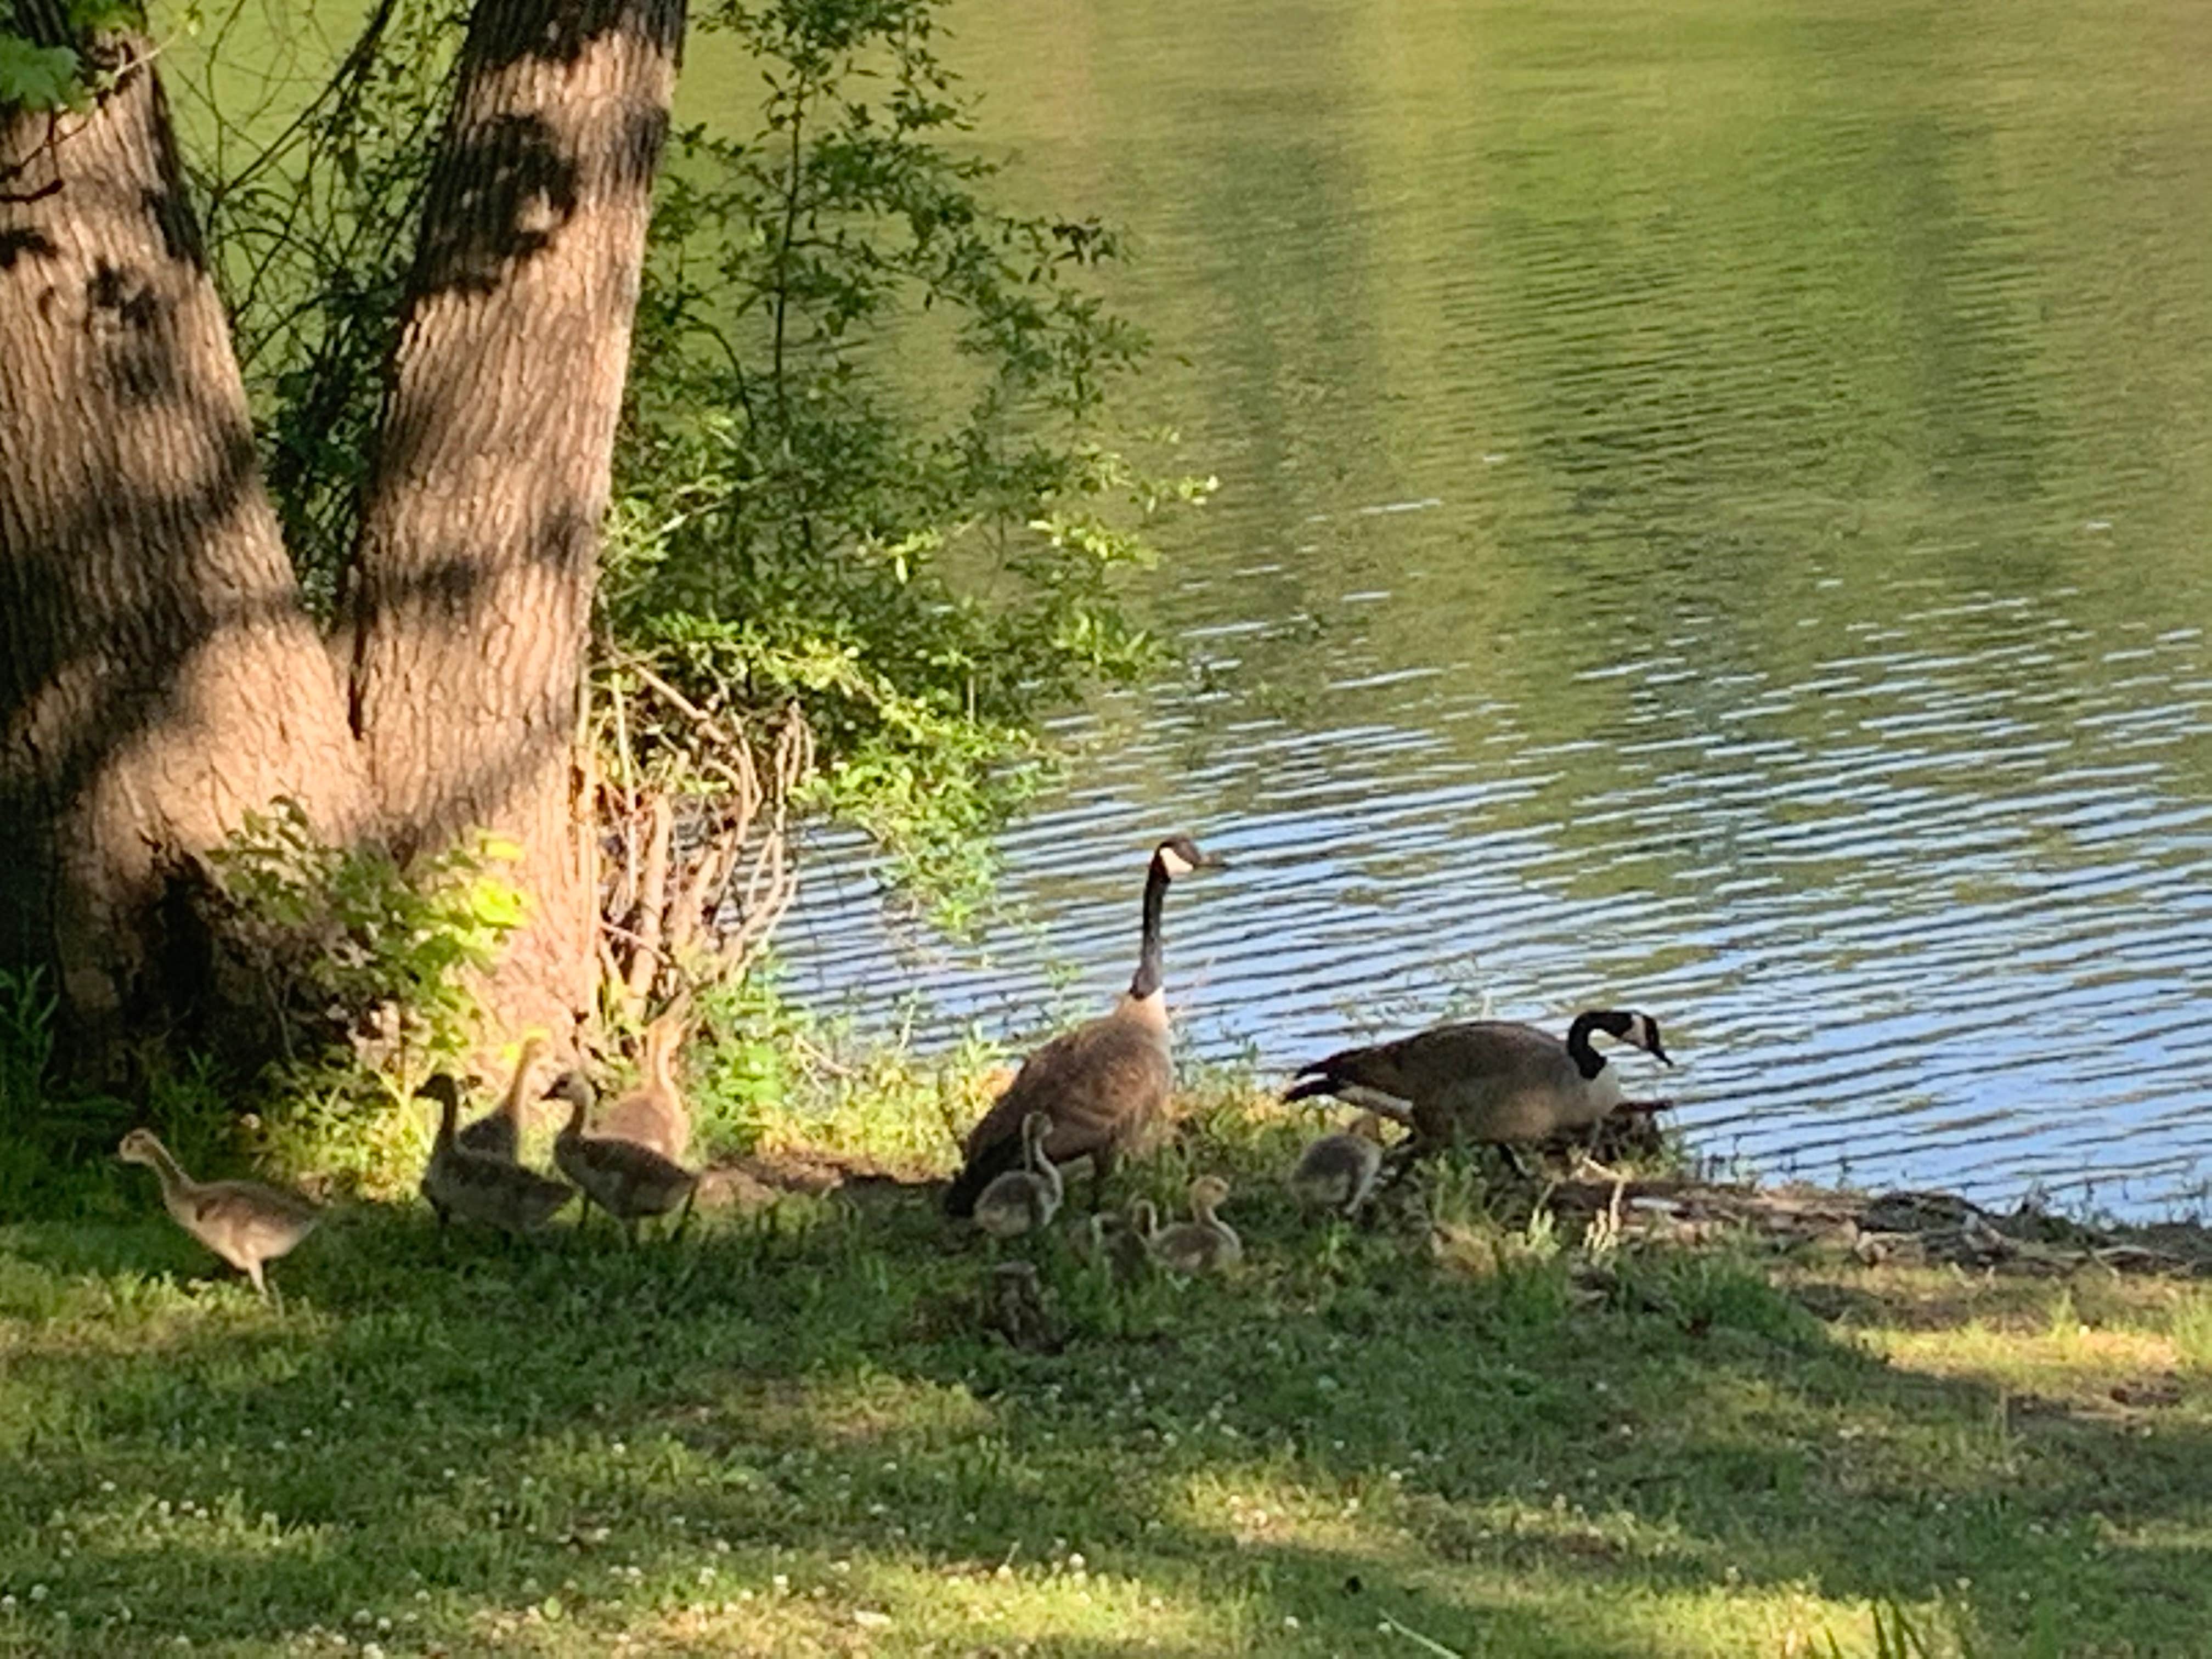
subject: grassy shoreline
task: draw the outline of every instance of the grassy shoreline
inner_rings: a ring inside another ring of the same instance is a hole
[[[1866,1261],[1814,1243],[1778,1248],[1726,1227],[1698,1243],[1581,1241],[1460,1169],[1431,1183],[1427,1212],[1363,1229],[1300,1218],[1279,1176],[1307,1127],[1221,1097],[1136,1179],[1166,1198],[1197,1168],[1226,1170],[1251,1260],[1227,1281],[1115,1287],[1056,1245],[1036,1252],[1065,1346],[1024,1352],[985,1330],[976,1309],[988,1253],[949,1237],[924,1192],[872,1182],[713,1212],[689,1239],[626,1252],[605,1232],[521,1250],[436,1233],[419,1205],[349,1206],[275,1272],[288,1306],[264,1309],[159,1217],[0,1227],[0,1654],[775,1654],[1219,1655],[2196,1654],[2212,1644],[2212,1284],[2087,1268],[2048,1278]],[[849,1149],[866,1134],[831,1126],[821,1141]]]

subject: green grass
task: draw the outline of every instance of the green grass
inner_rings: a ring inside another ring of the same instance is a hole
[[[1018,1352],[983,1331],[973,1310],[988,1255],[951,1237],[921,1195],[789,1200],[629,1252],[605,1231],[521,1250],[437,1233],[419,1206],[349,1208],[273,1272],[288,1303],[266,1309],[158,1216],[141,1171],[116,1171],[118,1200],[144,1218],[27,1224],[0,1230],[0,1654],[368,1654],[1392,1655],[2195,1654],[2212,1642],[2212,1290],[2102,1278],[2059,1285],[1626,1247],[1590,1265],[1546,1229],[1488,1220],[1479,1180],[1454,1178],[1438,1227],[1313,1225],[1292,1212],[1273,1178],[1297,1136],[1222,1115],[1137,1175],[1165,1197],[1196,1167],[1227,1168],[1249,1261],[1231,1280],[1112,1288],[1054,1249],[1036,1253],[1069,1340],[1059,1353]]]

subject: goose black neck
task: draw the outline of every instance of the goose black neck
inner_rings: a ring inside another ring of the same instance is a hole
[[[1595,1078],[1607,1064],[1606,1058],[1595,1050],[1590,1041],[1591,1032],[1602,1029],[1618,1036],[1615,1023],[1617,1017],[1606,1012],[1587,1011],[1577,1015],[1571,1024],[1566,1039],[1566,1048],[1580,1075],[1586,1080]]]
[[[1156,853],[1152,861],[1144,893],[1139,963],[1130,985],[1129,995],[1140,1000],[1159,991],[1164,981],[1162,924],[1164,898],[1170,879],[1164,860]]]

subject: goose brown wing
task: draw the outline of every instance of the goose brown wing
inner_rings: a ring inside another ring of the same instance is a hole
[[[1475,1077],[1508,1076],[1531,1080],[1547,1079],[1566,1060],[1564,1042],[1535,1027],[1515,1022],[1475,1021],[1440,1025],[1388,1042],[1335,1058],[1350,1062],[1346,1079],[1409,1098]]]
[[[1068,1033],[1035,1053],[985,1121],[1000,1121],[987,1139],[980,1124],[971,1147],[1010,1135],[1018,1144],[1020,1123],[1030,1111],[1043,1111],[1054,1126],[1042,1150],[1056,1164],[1079,1158],[1109,1144],[1118,1144],[1143,1126],[1164,1105],[1172,1086],[1172,1069],[1163,1037],[1133,1021],[1109,1017]]]

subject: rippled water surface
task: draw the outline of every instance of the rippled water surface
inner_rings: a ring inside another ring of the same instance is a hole
[[[854,994],[873,1018],[921,990],[941,1032],[973,1016],[1000,1031],[1110,999],[1133,964],[1140,869],[1152,838],[1186,827],[1237,863],[1170,900],[1170,979],[1192,1051],[1283,1068],[1341,1041],[1480,1006],[1554,1025],[1593,1003],[1656,1012],[1680,1064],[1665,1081],[1697,1146],[1765,1167],[2156,1210],[2202,1194],[2212,1158],[2212,10],[2192,0],[2083,7],[2021,0],[1495,4],[958,3],[947,57],[988,94],[981,133],[1036,204],[1123,222],[1142,255],[1116,296],[1157,335],[1162,366],[1133,401],[1181,426],[1188,460],[1224,482],[1145,600],[1204,671],[1086,718],[1072,786],[1012,837],[1008,886],[1041,925],[972,953],[888,940],[859,868],[825,859],[787,936],[802,994]]]

